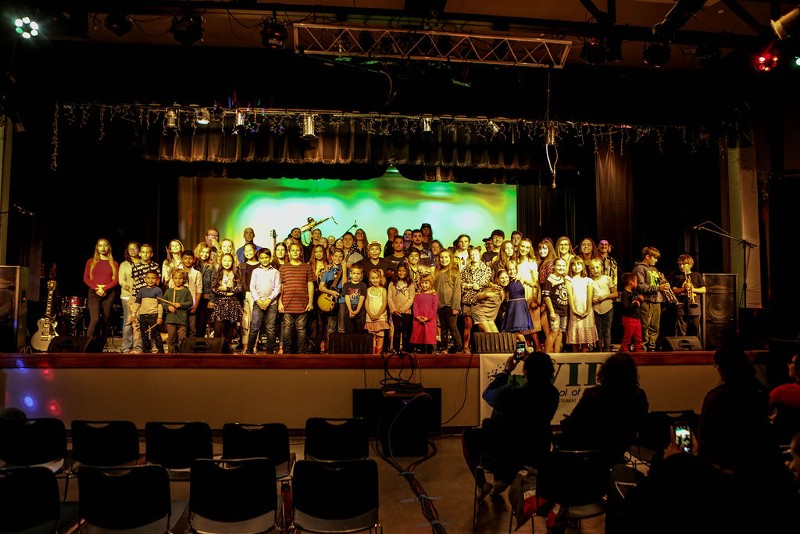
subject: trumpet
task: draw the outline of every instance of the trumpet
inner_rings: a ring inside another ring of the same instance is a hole
[[[685,276],[685,280],[683,286],[686,292],[686,297],[687,303],[690,308],[695,308],[699,306],[699,303],[697,302],[697,298],[694,292],[690,274],[688,272]]]
[[[667,284],[667,289],[661,291],[667,303],[674,306],[678,304],[678,299],[674,292],[670,286],[664,274],[658,271],[659,277],[659,285]]]

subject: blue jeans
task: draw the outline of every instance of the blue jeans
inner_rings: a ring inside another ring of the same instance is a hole
[[[291,353],[300,353],[305,350],[307,331],[306,327],[307,323],[307,312],[293,314],[289,313],[283,313],[282,336],[282,340],[284,348],[284,354]],[[293,331],[297,334],[297,344],[292,348],[292,343]]]
[[[613,317],[613,308],[604,314],[594,312],[595,323],[599,341],[598,346],[598,351],[603,352],[610,352],[611,348],[611,329]]]
[[[278,300],[276,299],[270,303],[266,310],[262,310],[257,303],[253,303],[251,320],[247,344],[248,350],[256,351],[258,335],[263,321],[267,321],[265,327],[267,338],[266,349],[268,353],[274,352],[275,348],[276,330],[278,311]]]

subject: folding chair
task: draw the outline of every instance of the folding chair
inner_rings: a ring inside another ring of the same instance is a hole
[[[165,467],[158,465],[141,465],[122,467],[98,467],[85,465],[78,471],[79,497],[79,516],[81,523],[81,532],[93,533],[111,530],[118,532],[133,532],[137,534],[154,533],[167,533],[175,526],[185,507],[185,502],[171,502],[169,473]]]
[[[366,420],[362,418],[333,418],[311,417],[306,420],[305,427],[304,458],[309,459],[336,461],[369,457],[369,430]]]
[[[2,505],[2,513],[0,513],[0,533],[5,534],[24,532],[31,534],[52,534],[57,532],[61,511],[61,507],[58,485],[55,475],[50,469],[43,467],[0,468],[0,501]]]
[[[47,467],[59,477],[65,478],[64,500],[66,499],[70,477],[68,470],[68,454],[66,430],[65,425],[60,419],[47,417],[42,418],[16,419],[0,419],[0,458],[8,467],[39,466]]]
[[[293,529],[297,532],[340,533],[350,533],[363,531],[384,532],[379,519],[379,478],[377,463],[368,457],[354,460],[331,462],[324,462],[302,459],[296,462],[293,475]]]
[[[110,467],[137,464],[140,458],[139,433],[134,422],[126,420],[73,420],[70,425],[71,431],[72,452],[71,459],[74,464],[70,467],[74,473],[82,465],[103,466]]]
[[[237,423],[224,423],[222,430],[222,459],[239,458],[262,457],[268,458],[275,464],[276,476],[279,480],[290,476],[295,459],[295,454],[290,451],[290,444],[288,428],[282,423],[267,423],[259,424]]]
[[[170,480],[177,481],[188,481],[190,468],[195,459],[213,457],[213,446],[211,429],[208,423],[195,421],[191,422],[176,422],[150,421],[145,424],[145,455],[146,463],[162,465],[168,470]]]
[[[258,533],[267,532],[278,527],[278,498],[275,480],[275,466],[269,458],[244,458],[242,459],[199,459],[194,461],[191,468],[189,507],[189,526],[193,532],[214,533]]]

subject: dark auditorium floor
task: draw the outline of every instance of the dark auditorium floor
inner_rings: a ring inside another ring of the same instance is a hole
[[[508,532],[510,509],[506,499],[501,505],[487,498],[480,509],[478,527],[474,532],[472,526],[473,502],[473,479],[464,462],[461,450],[460,435],[445,435],[433,440],[437,451],[429,459],[417,465],[414,472],[417,485],[431,498],[435,512],[444,529],[439,532],[492,534]],[[395,465],[384,459],[378,454],[373,446],[372,456],[378,462],[380,478],[380,517],[386,534],[423,532],[431,532],[432,528],[424,515],[418,499],[406,478],[400,475]],[[188,501],[188,483],[175,481],[172,486],[172,500]],[[605,523],[601,520],[584,521],[580,531],[584,534],[603,533]],[[303,452],[303,437],[292,437],[292,451],[301,459]],[[77,501],[79,489],[77,482],[71,482],[68,500]],[[400,467],[406,469],[419,458],[396,458]],[[185,532],[186,524],[184,515],[173,531],[177,533]],[[529,522],[518,532],[532,532]],[[215,453],[221,453],[221,444],[215,439]],[[544,526],[537,521],[536,532],[544,532]]]

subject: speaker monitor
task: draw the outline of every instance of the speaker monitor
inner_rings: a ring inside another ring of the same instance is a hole
[[[180,349],[180,353],[227,353],[229,350],[224,338],[194,338],[185,338]]]
[[[50,353],[102,353],[105,344],[103,338],[83,336],[56,336],[50,342],[47,352]]]
[[[516,335],[511,332],[474,332],[471,337],[472,353],[485,353],[490,354],[505,353],[510,354],[514,352],[516,341]]]
[[[727,336],[736,331],[738,315],[736,294],[737,286],[737,275],[729,273],[718,273],[710,274],[706,273],[704,277],[706,292],[704,299],[704,315],[703,324],[705,349],[714,349],[722,347]]]
[[[702,350],[702,345],[699,337],[695,336],[671,336],[664,338],[665,342],[665,350],[674,351],[698,351]]]
[[[373,336],[371,333],[345,334],[329,334],[329,343],[328,354],[372,354],[373,350]]]

